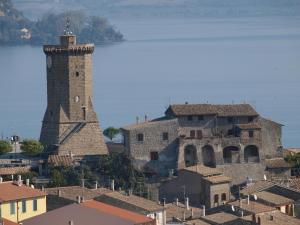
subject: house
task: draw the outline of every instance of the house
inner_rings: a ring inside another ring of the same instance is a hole
[[[271,158],[282,157],[281,130],[282,125],[273,121],[266,119],[259,115],[251,105],[247,104],[231,104],[227,105],[209,104],[187,104],[171,104],[165,112],[165,116],[151,120],[146,119],[145,121],[130,125],[121,128],[124,138],[124,145],[125,151],[133,158],[135,167],[140,170],[151,175],[162,176],[167,176],[170,172],[178,170],[201,163],[205,166],[223,168],[224,174],[233,178],[233,184],[238,184],[244,182],[247,177],[259,180],[265,169],[265,160]]]
[[[9,220],[13,222],[17,222],[18,223],[26,219],[42,214],[46,212],[46,193],[39,190],[33,188],[29,186],[29,180],[26,180],[26,185],[24,185],[21,179],[21,176],[19,176],[17,181],[3,182],[1,177],[0,180],[0,211],[2,217]]]
[[[167,202],[172,202],[176,199],[179,199],[179,201],[188,201],[194,205],[204,205],[208,208],[215,207],[224,204],[230,200],[230,185],[232,178],[223,175],[222,169],[207,167],[199,164],[194,166],[188,167],[179,171],[177,177],[173,179],[169,179],[163,182],[159,188],[159,193],[160,199],[166,199]]]
[[[155,225],[155,220],[145,216],[123,209],[106,204],[96,201],[92,200],[88,200],[81,203],[80,204],[76,203],[59,208],[43,214],[27,220],[23,221],[23,225],[63,225],[72,225],[70,224],[79,225],[131,225]]]
[[[166,223],[166,211],[165,207],[157,203],[144,198],[140,197],[130,194],[126,194],[119,192],[113,191],[115,192],[106,193],[94,199],[96,200],[113,206],[122,208],[151,218],[155,219],[157,225],[165,225]]]
[[[9,220],[2,218],[0,218],[0,225],[18,225],[18,223],[13,222]]]

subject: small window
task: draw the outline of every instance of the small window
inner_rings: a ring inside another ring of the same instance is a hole
[[[164,141],[168,140],[169,138],[168,132],[163,132],[163,133],[162,137]]]
[[[224,193],[221,195],[221,199],[222,203],[224,201],[226,201],[226,193]]]
[[[190,133],[190,137],[194,138],[195,136],[195,130],[191,130]]]
[[[76,74],[76,77],[79,77],[79,72],[77,70],[75,74]]]
[[[50,109],[49,113],[52,118],[53,115],[53,111],[51,110]]]
[[[204,120],[204,116],[203,115],[199,115],[198,117],[198,121],[200,121]]]
[[[214,203],[218,203],[219,201],[219,196],[220,195],[216,194],[214,196]]]
[[[248,120],[249,124],[251,122],[253,122],[254,118],[250,116],[249,118],[248,116]]]
[[[10,214],[13,215],[15,214],[15,202],[10,202]]]
[[[33,211],[37,211],[38,205],[37,199],[34,199],[33,202]]]
[[[80,97],[79,96],[75,96],[74,100],[77,104],[80,100]]]
[[[27,209],[26,204],[26,200],[22,200],[22,213],[26,213]]]
[[[248,131],[249,137],[254,137],[254,131],[253,130],[250,130]]]
[[[233,121],[233,117],[229,117],[227,118],[228,122],[228,123],[232,123]]]
[[[234,134],[233,129],[229,129],[227,132],[228,135],[233,135]]]
[[[158,152],[151,152],[150,155],[151,160],[154,161],[158,160],[159,157]]]
[[[189,121],[193,121],[193,115],[192,117],[191,115],[187,117],[188,122]]]
[[[144,141],[144,134],[143,133],[139,133],[138,135],[137,133],[137,140],[141,142]]]
[[[197,130],[197,137],[198,139],[202,139],[203,135],[202,134],[202,130]]]

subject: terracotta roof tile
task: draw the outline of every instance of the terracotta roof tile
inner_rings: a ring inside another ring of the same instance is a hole
[[[20,174],[25,173],[30,171],[30,167],[26,166],[27,167],[8,167],[0,168],[0,175],[5,175]]]
[[[203,220],[214,223],[218,224],[222,224],[227,222],[232,221],[238,218],[238,217],[232,214],[227,213],[223,212],[218,212],[220,213],[217,213],[205,216],[206,217],[202,217]]]
[[[73,161],[71,157],[72,156],[66,155],[49,155],[48,159],[48,163],[53,165],[56,166],[69,166],[73,165]]]
[[[202,178],[205,180],[213,184],[226,183],[233,181],[232,180],[232,178],[230,177],[225,176],[221,175],[216,175],[218,176],[213,176]]]
[[[158,120],[156,122],[156,120],[144,122],[141,122],[137,124],[133,124],[122,127],[123,130],[127,130],[138,129],[148,127],[157,126],[158,124],[165,125],[163,124],[176,123],[177,121],[177,117],[176,119],[172,119]]]
[[[167,115],[169,111],[170,112],[174,113],[173,114],[177,116],[192,115],[217,115],[222,117],[223,116],[257,116],[258,114],[251,105],[247,104],[232,104],[228,105],[204,104],[173,104],[175,105],[170,105],[166,112]]]
[[[130,220],[135,222],[136,223],[144,223],[153,221],[154,220],[150,218],[143,215],[142,215],[126,210],[116,207],[93,200],[90,200],[80,204],[86,207],[92,208],[107,214],[109,214],[120,217],[124,219]]]
[[[252,194],[256,192],[264,190],[270,187],[275,186],[275,184],[269,181],[258,181],[258,182],[250,184],[242,190],[241,189],[241,193],[245,195]]]
[[[138,208],[139,209],[149,212],[154,212],[164,210],[164,207],[155,202],[152,201],[144,198],[133,195],[126,195],[122,193],[114,191],[114,192],[107,193],[103,195],[96,199],[98,200],[105,203],[117,206],[121,205],[130,205],[135,207],[139,212]]]
[[[229,202],[228,204],[242,209],[251,213],[257,214],[260,213],[272,211],[277,210],[274,207],[268,206],[264,204],[260,203],[256,201],[249,201],[249,205],[247,202],[247,199],[243,199],[241,205],[240,202],[238,200],[233,202]]]
[[[28,187],[24,185],[19,186],[15,184],[12,182],[3,182],[5,183],[0,183],[0,202],[4,202],[14,200],[31,198],[36,197],[46,196],[46,193],[39,190]]]
[[[270,192],[264,191],[262,191],[254,194],[260,199],[266,202],[270,203],[275,206],[281,206],[293,203],[294,201],[291,199],[285,197],[281,195],[278,195]]]
[[[204,165],[199,164],[197,165],[185,168],[183,170],[194,172],[199,174],[203,176],[220,175],[223,173],[222,170],[221,170],[217,168],[213,168],[204,166]]]
[[[266,225],[282,225],[286,224],[291,225],[299,225],[300,223],[300,219],[296,218],[293,217],[286,214],[282,213],[279,211],[275,211],[273,212],[269,212],[259,216],[261,220],[261,224]],[[273,218],[273,220],[270,220],[270,216],[274,217]]]
[[[191,209],[193,209],[193,218],[200,218],[202,213],[202,209],[190,206],[190,210],[187,210],[185,204],[179,203],[178,206],[176,204],[172,203],[166,205],[166,211],[167,221],[173,221],[173,218],[183,219],[183,213],[185,213],[185,218],[187,218],[191,217]]]
[[[236,126],[241,129],[244,130],[251,129],[255,129],[253,130],[257,129],[261,129],[261,126],[257,123],[249,123],[245,124],[237,124]]]

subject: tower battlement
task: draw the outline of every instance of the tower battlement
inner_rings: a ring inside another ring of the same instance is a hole
[[[74,45],[69,45],[65,46],[61,45],[45,45],[43,46],[43,50],[45,54],[58,53],[70,52],[71,53],[80,53],[89,54],[93,53],[94,49],[94,44],[78,44]]]

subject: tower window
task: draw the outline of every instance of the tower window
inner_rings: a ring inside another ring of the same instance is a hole
[[[80,97],[79,96],[75,96],[74,100],[77,104],[80,100]]]
[[[168,140],[169,138],[168,132],[163,132],[163,138],[162,136],[163,140]]]
[[[76,77],[79,77],[79,72],[77,70],[75,74],[76,74]]]
[[[252,130],[250,130],[248,131],[249,137],[253,137],[254,135],[254,131]]]
[[[137,141],[141,142],[144,141],[144,134],[143,133],[139,133],[138,135],[137,133]]]

